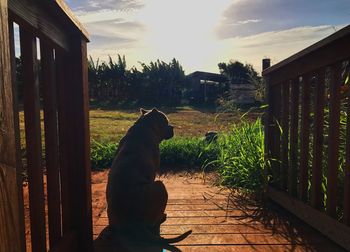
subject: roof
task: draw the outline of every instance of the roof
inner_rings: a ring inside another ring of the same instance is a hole
[[[186,76],[188,78],[193,78],[203,80],[208,80],[218,82],[224,82],[228,81],[227,77],[221,74],[206,72],[200,71],[196,71]]]

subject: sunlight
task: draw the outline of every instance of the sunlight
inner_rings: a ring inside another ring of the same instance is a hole
[[[206,62],[210,62],[219,49],[217,46],[214,30],[220,19],[222,13],[230,2],[227,0],[219,0],[215,1],[207,0],[180,0],[176,1],[168,0],[146,0],[145,8],[140,12],[138,17],[147,27],[148,33],[143,41],[150,47],[149,53],[156,52],[156,54],[167,60],[176,57],[185,65],[189,68],[193,68]]]

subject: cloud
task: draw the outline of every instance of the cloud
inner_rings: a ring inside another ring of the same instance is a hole
[[[232,59],[253,64],[256,70],[261,71],[261,60],[266,57],[271,58],[273,65],[284,59],[317,42],[333,33],[345,26],[341,25],[335,27],[330,25],[324,25],[322,26],[305,26],[279,31],[274,31],[266,32],[244,37],[236,37],[223,40],[221,47],[226,48],[224,51],[218,58],[222,58],[227,62]]]
[[[258,23],[262,21],[261,19],[249,19],[247,20],[239,21],[236,23],[241,24],[245,25],[244,24],[254,23]]]
[[[90,48],[96,48],[100,47],[102,49],[110,48],[114,46],[116,48],[122,46],[126,48],[134,47],[137,42],[141,40],[143,35],[145,32],[145,28],[142,23],[136,22],[130,22],[123,19],[118,18],[116,19],[87,23],[86,26],[91,35],[91,39]]]
[[[310,1],[298,0],[289,1],[281,0],[235,0],[226,9],[223,14],[221,20],[216,29],[216,33],[219,38],[224,39],[240,36],[248,36],[260,33],[272,31],[284,30],[302,26],[310,26],[333,25],[348,23],[350,19],[350,0],[344,0],[331,1],[327,0],[308,0]],[[249,20],[259,20],[262,22],[244,22]]]
[[[84,24],[91,35],[91,41],[88,53],[95,58],[107,59],[108,54],[112,56],[118,53],[126,55],[128,65],[137,65],[138,61],[147,62],[158,59],[167,61],[174,57],[179,59],[187,73],[195,70],[218,71],[217,64],[232,59],[253,64],[257,70],[261,70],[261,58],[266,57],[271,57],[273,64],[301,50],[334,32],[333,26],[348,23],[350,19],[350,0],[331,1],[327,0],[295,0],[291,1],[281,0],[175,0],[107,0],[103,1],[93,0],[70,0],[68,3],[80,20]]]
[[[77,0],[75,1],[69,1],[68,3],[70,7],[71,7],[73,11],[87,11],[85,12],[100,10],[106,9],[111,10],[122,10],[120,11],[129,10],[139,9],[144,6],[144,2],[141,0],[106,0],[102,1],[94,0]]]

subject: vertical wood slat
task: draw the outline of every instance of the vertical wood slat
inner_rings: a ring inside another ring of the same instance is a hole
[[[59,162],[61,182],[61,193],[62,215],[62,235],[63,235],[69,232],[71,228],[71,223],[70,190],[68,180],[70,176],[70,169],[69,162],[71,153],[70,148],[72,148],[69,141],[73,136],[69,135],[69,124],[70,120],[67,114],[69,110],[69,100],[68,95],[64,92],[64,88],[67,83],[67,74],[65,62],[67,61],[66,55],[63,51],[57,50],[55,51],[56,73],[56,83],[58,88],[57,91],[57,97],[59,137]]]
[[[17,105],[15,97],[16,93],[13,87],[13,68],[11,72],[11,65],[14,61],[14,50],[13,30],[12,23],[8,24],[8,8],[6,0],[0,0],[0,92],[0,228],[0,244],[1,251],[25,251],[25,242],[23,213],[22,186],[22,181],[20,173],[19,152],[18,146],[19,140],[18,129],[16,129],[17,123],[15,116]]]
[[[288,182],[289,158],[288,152],[289,150],[288,146],[289,142],[289,106],[290,86],[290,82],[288,81],[282,85],[282,91],[282,131],[283,131],[281,143],[281,159],[282,163],[281,178],[281,189],[286,191]]]
[[[273,108],[274,118],[274,129],[273,133],[274,139],[274,159],[276,160],[274,163],[275,170],[277,173],[277,181],[275,177],[274,181],[278,183],[275,185],[279,186],[280,185],[281,175],[281,131],[280,127],[281,125],[281,92],[282,82],[274,87],[274,104]]]
[[[306,201],[308,197],[308,187],[309,165],[309,150],[310,128],[310,90],[311,92],[310,83],[310,76],[306,75],[307,76],[303,76],[302,86],[301,107],[301,119],[300,132],[301,130],[300,139],[300,185],[300,198],[302,201]]]
[[[42,42],[40,47],[41,51],[41,61],[42,67],[44,108],[45,142],[46,169],[47,173],[47,199],[48,205],[49,243],[51,248],[57,243],[61,236],[61,212],[60,181],[59,165],[58,144],[58,136],[57,113],[56,89],[55,76],[55,70],[54,53],[53,48],[49,46],[43,41]]]
[[[293,196],[297,196],[297,173],[298,159],[297,161],[298,153],[298,121],[299,99],[299,79],[293,79],[291,87],[291,108],[290,115],[291,113],[290,132],[290,161],[288,181],[288,188],[289,194]]]
[[[272,93],[272,98],[273,102],[271,106],[272,106],[272,123],[271,136],[272,140],[271,147],[271,155],[272,159],[271,161],[272,177],[272,181],[275,186],[279,186],[281,177],[281,162],[280,164],[281,156],[281,134],[280,127],[281,123],[280,119],[281,113],[280,109],[281,107],[281,84],[275,86],[271,89]]]
[[[312,172],[311,195],[311,205],[317,209],[321,209],[323,204],[322,197],[322,178],[323,176],[322,171],[323,149],[323,139],[324,117],[325,95],[325,70],[323,67],[317,74],[316,80],[315,91],[314,111],[315,115],[314,125],[313,152]]]
[[[15,138],[17,153],[16,151],[17,169],[17,185],[19,193],[20,194],[18,198],[19,202],[18,204],[20,217],[18,226],[20,233],[23,237],[21,241],[23,251],[26,246],[25,235],[25,222],[24,218],[23,195],[23,188],[22,173],[23,169],[21,153],[20,122],[19,115],[18,96],[17,83],[16,68],[15,43],[14,28],[14,24],[10,19],[9,21],[10,48],[11,60],[12,85],[13,97],[13,102],[14,124]]]
[[[27,164],[29,195],[31,233],[32,251],[46,251],[45,208],[43,178],[41,134],[40,115],[39,92],[39,83],[36,52],[37,54],[36,39],[30,32],[20,28],[20,33],[21,51],[23,72],[24,88],[24,106],[25,124],[26,142]]]
[[[346,158],[344,172],[345,176],[344,197],[344,224],[350,226],[350,89],[347,90],[347,91],[347,115],[346,136],[346,152],[345,156]],[[349,88],[350,83],[347,83],[348,87]]]
[[[332,71],[332,75],[330,85],[330,92],[329,111],[330,115],[329,118],[329,122],[328,161],[327,184],[327,193],[326,210],[327,214],[333,217],[336,217],[337,195],[339,164],[339,146],[340,124],[340,102],[341,68],[341,64],[338,64],[333,67]]]
[[[271,152],[272,150],[272,133],[273,113],[272,115],[273,97],[271,87],[270,78],[269,76],[265,76],[266,89],[266,93],[268,108],[267,106],[266,114],[264,120],[264,124],[265,140],[264,138],[265,144],[265,160],[267,164],[270,164],[270,160],[272,156]],[[269,169],[270,169],[269,165],[266,165],[265,171],[265,175],[266,183],[267,185],[267,180],[270,175],[271,175]]]
[[[92,214],[91,191],[90,147],[89,114],[89,101],[87,63],[87,41],[77,36],[73,41],[72,46],[72,60],[70,63],[71,72],[70,86],[72,90],[70,116],[72,119],[72,132],[74,132],[74,144],[72,141],[71,145],[74,146],[73,152],[74,160],[72,173],[74,180],[71,180],[71,188],[75,187],[74,194],[74,201],[72,206],[74,225],[77,229],[77,243],[79,251],[93,251],[92,240]]]

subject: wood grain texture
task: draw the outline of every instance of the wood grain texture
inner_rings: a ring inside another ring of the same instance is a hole
[[[323,138],[324,118],[325,94],[325,69],[323,68],[318,71],[316,78],[314,109],[315,119],[314,127],[313,150],[312,174],[311,191],[311,205],[317,209],[321,209],[323,204],[322,197],[322,192],[321,188],[322,184],[322,170],[323,148],[323,144],[324,136]]]
[[[76,27],[81,33],[86,41],[88,41],[89,37],[89,33],[88,32],[85,28],[75,16],[68,6],[67,5],[63,0],[55,0],[54,2],[56,3],[59,8],[63,11],[66,16]]]
[[[269,197],[274,201],[313,227],[321,232],[326,236],[340,245],[348,251],[350,250],[350,228],[327,215],[292,197],[285,193],[270,187],[269,190]]]
[[[69,106],[69,102],[70,98],[66,94],[65,89],[67,89],[68,82],[65,80],[68,78],[67,73],[67,67],[65,63],[67,59],[66,53],[62,50],[56,50],[55,53],[56,73],[55,80],[56,78],[57,90],[58,123],[59,141],[59,162],[61,182],[61,196],[62,218],[62,231],[63,235],[70,231],[72,225],[71,223],[70,190],[74,190],[69,188],[69,182],[71,166],[70,162],[69,162],[71,154],[70,148],[73,148],[70,144],[70,140],[74,137],[69,134],[70,124],[69,126],[70,120],[68,116]]]
[[[274,84],[293,78],[298,75],[300,76],[312,71],[316,71],[321,68],[349,58],[350,56],[350,50],[348,50],[348,46],[350,43],[350,24],[339,31],[301,51],[294,55],[263,71],[263,75],[269,75],[274,73]]]
[[[78,250],[89,251],[93,251],[92,234],[92,215],[91,192],[91,179],[90,156],[90,140],[89,117],[89,100],[88,81],[87,50],[87,44],[86,40],[80,37],[73,42],[72,48],[75,48],[71,65],[73,76],[72,74],[71,84],[75,86],[73,93],[74,95],[72,116],[74,119],[75,140],[74,138],[75,148],[75,166],[78,180],[72,181],[73,184],[79,188],[75,203],[75,213],[74,215],[78,225]]]
[[[339,153],[340,119],[340,97],[341,75],[342,68],[340,63],[332,67],[332,76],[330,80],[330,87],[329,116],[329,121],[328,146],[331,146],[328,149],[328,160],[327,183],[327,193],[326,210],[327,214],[333,217],[336,217],[337,195],[338,184],[339,162]]]
[[[264,119],[263,117],[264,128],[264,132],[265,136],[264,141],[265,154],[264,158],[266,163],[270,163],[269,162],[272,156],[272,134],[273,114],[273,109],[272,111],[273,103],[273,96],[271,88],[270,78],[268,76],[264,76],[264,79],[266,87],[266,94],[268,106],[266,110],[266,113]],[[265,181],[271,174],[270,167],[267,165],[264,172],[265,177]]]
[[[56,244],[62,235],[61,220],[61,206],[60,183],[59,161],[58,142],[58,130],[57,107],[57,90],[55,76],[55,71],[54,52],[53,48],[48,45],[44,42],[40,43],[42,71],[44,114],[45,140],[46,174],[47,172],[47,192],[49,231],[49,243],[51,248]]]
[[[18,142],[15,128],[14,107],[15,99],[13,99],[13,89],[11,65],[12,62],[10,48],[12,48],[9,30],[8,19],[8,11],[7,0],[0,0],[0,90],[0,227],[0,251],[24,251],[24,237],[22,189],[21,185],[20,168],[18,158],[19,155],[16,143]]]
[[[301,121],[300,132],[301,130],[300,137],[300,167],[299,192],[299,196],[302,201],[307,201],[308,197],[309,170],[309,151],[310,129],[310,100],[311,94],[310,96],[311,89],[310,76],[306,75],[307,76],[303,76],[302,86],[301,105]]]
[[[65,31],[69,31],[69,28],[63,26],[58,20],[54,19],[52,13],[45,8],[45,4],[38,2],[40,1],[20,0],[10,0],[9,5],[10,15],[13,20],[20,25],[31,31],[34,35],[51,42],[56,45],[68,51],[69,51],[69,47],[70,35]]]
[[[297,185],[298,163],[298,133],[299,115],[298,117],[299,111],[299,91],[300,93],[299,81],[296,79],[292,81],[291,92],[291,109],[290,113],[291,117],[290,130],[290,163],[288,175],[288,189],[289,193],[293,196],[297,196]]]
[[[30,213],[31,235],[31,242],[33,251],[41,252],[42,251],[46,251],[46,237],[45,214],[44,189],[43,180],[42,152],[41,139],[40,110],[39,87],[39,74],[38,69],[36,39],[33,34],[22,28],[21,27],[20,32],[21,53],[23,70],[24,90],[24,110],[25,124],[26,146],[27,170],[28,176],[29,198]]]
[[[330,251],[345,251],[328,240],[317,231],[275,205],[271,208],[265,208],[249,196],[236,191],[224,190],[218,187],[212,186],[210,182],[201,184],[209,186],[199,186],[195,183],[202,180],[198,177],[194,178],[189,176],[172,175],[166,179],[160,178],[165,185],[171,198],[178,198],[181,194],[181,200],[174,201],[166,207],[167,219],[161,226],[161,236],[166,237],[172,237],[180,234],[188,230],[193,230],[192,234],[180,243],[174,245],[185,252],[190,251],[290,251],[286,249],[292,247],[291,251],[322,251],[321,247],[326,248]],[[95,247],[95,252],[129,251],[128,249],[137,245],[137,241],[130,240],[128,241],[122,240],[118,244],[118,238],[112,242],[106,236],[97,238],[97,234],[103,233],[108,223],[106,216],[106,208],[94,225]],[[204,195],[211,194],[212,198],[199,204],[199,197],[194,201],[190,194],[186,195],[182,192],[191,192],[193,189]],[[164,251],[161,249],[145,245],[131,251]],[[225,208],[221,207],[223,195],[227,196]]]
[[[274,173],[273,183],[279,186],[281,185],[282,172],[281,159],[281,128],[280,130],[281,124],[281,105],[282,103],[281,98],[282,100],[281,93],[282,85],[277,85],[272,88],[272,90],[274,99],[273,104],[273,111],[274,123],[272,135],[273,139],[273,157],[274,161],[272,163],[272,170],[273,170],[275,174]]]
[[[287,190],[288,181],[289,159],[289,134],[290,126],[289,128],[290,118],[289,119],[290,115],[289,113],[290,109],[290,81],[286,81],[288,82],[282,84],[282,110],[281,117],[282,115],[281,124],[282,129],[281,148],[281,182],[280,186],[282,190]]]
[[[79,251],[92,251],[92,217],[91,194],[90,148],[89,127],[89,114],[87,72],[87,62],[86,41],[81,38],[74,38],[71,47],[75,49],[69,54],[62,54],[62,52],[58,52],[58,57],[59,73],[64,73],[64,78],[59,81],[59,121],[60,143],[60,162],[62,177],[62,202],[63,224],[63,235],[73,229],[77,234],[77,245]]]
[[[344,223],[349,226],[350,226],[350,115],[350,89],[346,92],[348,92],[347,97],[348,101],[347,108],[347,112],[348,118],[347,116],[346,135],[346,161],[344,171],[345,169],[345,175],[344,202]],[[350,83],[346,84],[349,85],[349,84]]]

